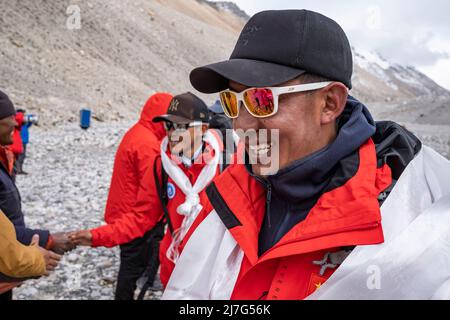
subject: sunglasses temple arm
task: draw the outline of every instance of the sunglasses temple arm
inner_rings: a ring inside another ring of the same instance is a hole
[[[308,91],[321,89],[327,86],[333,82],[320,82],[318,83],[304,84],[295,86],[285,87],[277,87],[271,88],[273,92],[274,93],[278,95],[289,93],[303,92]]]

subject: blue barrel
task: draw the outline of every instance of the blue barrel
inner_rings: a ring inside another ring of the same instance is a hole
[[[81,128],[86,130],[87,129],[90,127],[91,115],[91,110],[89,109],[81,109],[80,112],[80,126]]]

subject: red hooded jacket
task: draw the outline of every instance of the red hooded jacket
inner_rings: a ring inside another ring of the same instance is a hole
[[[166,113],[172,97],[169,93],[157,93],[149,98],[142,111],[140,120],[126,133],[117,151],[108,198],[105,211],[105,220],[107,225],[91,230],[93,246],[101,246],[110,247],[125,243],[142,236],[157,223],[161,215],[161,210],[152,207],[154,202],[159,200],[150,186],[153,186],[153,166],[155,159],[159,152],[161,138],[166,134],[162,123],[153,123],[152,118]],[[136,229],[130,221],[137,216],[141,222]]]
[[[21,135],[21,129],[23,125],[24,121],[24,114],[21,112],[17,112],[15,118],[16,121],[18,125],[15,127],[13,135],[13,143],[11,146],[11,150],[17,158],[18,155],[23,153],[23,145]]]

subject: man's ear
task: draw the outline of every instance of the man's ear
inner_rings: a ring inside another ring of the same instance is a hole
[[[337,118],[341,115],[345,107],[348,97],[348,91],[347,87],[343,84],[338,82],[334,82],[327,87],[323,92],[324,104],[325,104],[322,110],[321,119],[321,124],[323,125],[335,122]]]

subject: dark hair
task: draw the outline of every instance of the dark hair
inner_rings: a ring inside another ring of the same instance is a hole
[[[326,82],[333,81],[329,79],[321,76],[310,73],[306,73],[301,75],[297,78],[299,80],[304,84],[319,82]]]
[[[15,110],[17,111],[15,112],[20,113],[18,112],[22,113],[26,113],[26,110],[21,108]]]

